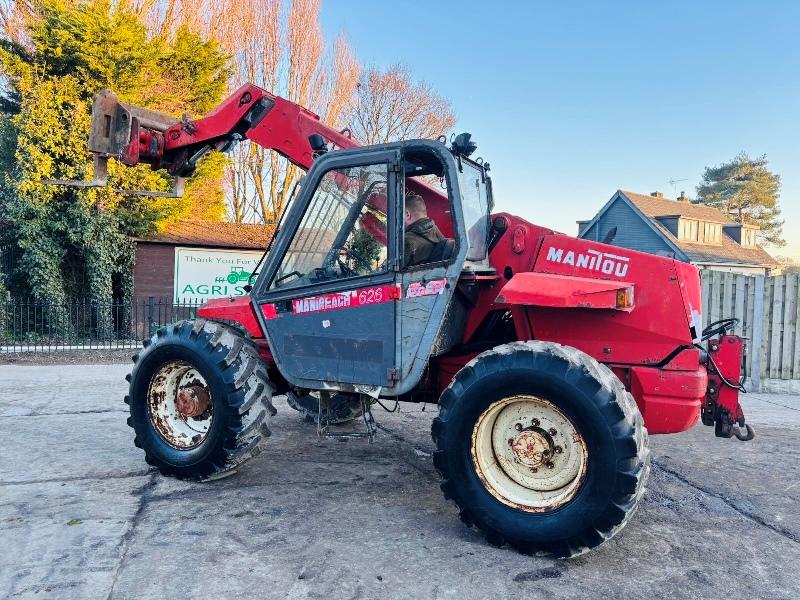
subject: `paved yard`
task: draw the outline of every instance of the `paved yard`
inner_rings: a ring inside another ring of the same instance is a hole
[[[374,444],[317,440],[313,429],[279,399],[271,437],[264,452],[234,477],[210,484],[181,483],[151,473],[132,441],[122,401],[128,365],[62,366],[0,366],[0,597],[49,598],[451,598],[565,598],[569,597],[642,598],[800,598],[800,397],[748,395],[743,406],[758,434],[752,443],[714,439],[712,429],[699,426],[685,434],[652,438],[654,469],[644,504],[622,534],[598,550],[572,561],[528,557],[487,545],[477,533],[462,526],[453,507],[441,497],[431,459],[430,423],[436,407],[402,406],[402,413],[375,415],[384,428]]]

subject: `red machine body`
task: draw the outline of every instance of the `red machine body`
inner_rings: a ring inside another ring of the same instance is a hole
[[[693,314],[701,304],[698,271],[693,267],[671,259],[574,238],[538,227],[510,215],[502,215],[510,224],[509,230],[516,233],[501,240],[490,253],[491,264],[499,273],[512,274],[511,279],[499,278],[494,287],[483,291],[469,322],[467,335],[475,331],[486,312],[499,309],[513,310],[519,338],[551,340],[580,349],[612,368],[635,397],[649,430],[653,433],[671,433],[685,430],[696,423],[707,386],[707,371],[700,363],[700,351],[693,346]]]
[[[715,427],[715,434],[719,437],[730,437],[734,435],[739,439],[745,441],[752,439],[754,435],[752,428],[745,423],[745,418],[738,400],[738,392],[743,391],[741,384],[737,386],[731,384],[740,382],[743,350],[743,340],[739,336],[724,334],[709,340],[706,362],[709,373],[709,381],[706,398],[702,408],[702,421],[706,425]],[[745,433],[741,432],[740,428],[745,428]]]
[[[743,349],[741,337],[724,335],[706,352],[699,347],[701,297],[698,271],[696,267],[667,258],[570,237],[502,212],[492,217],[500,234],[488,253],[493,274],[466,274],[458,284],[473,299],[460,350],[432,358],[424,383],[434,396],[447,385],[454,374],[479,351],[466,350],[479,339],[488,316],[500,312],[513,322],[516,340],[543,339],[578,348],[611,368],[633,395],[651,434],[685,431],[696,423],[703,405],[704,417],[719,423],[717,435],[730,435],[729,423],[745,424],[738,402],[738,381]],[[175,124],[161,132],[137,127],[137,135],[122,154],[126,163],[145,162],[179,176],[191,174],[197,157],[210,149],[226,150],[232,141],[244,138],[274,150],[306,170],[312,165],[315,153],[308,139],[320,135],[326,143],[342,149],[357,146],[356,140],[321,123],[316,114],[252,85],[245,85],[203,119]],[[237,322],[255,338],[264,339],[256,315],[257,305],[247,298],[211,300],[198,311],[200,316]],[[425,198],[429,214],[448,237],[448,198],[422,183],[409,178],[407,187]],[[270,361],[269,348],[263,343],[264,358]],[[709,363],[703,355],[716,357]]]

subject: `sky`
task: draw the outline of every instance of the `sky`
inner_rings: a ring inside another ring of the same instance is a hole
[[[693,198],[704,168],[725,162],[743,150],[755,157],[766,153],[770,168],[782,177],[781,199],[786,247],[771,252],[800,259],[800,43],[800,2],[620,2],[517,2],[323,0],[322,24],[329,37],[344,32],[364,65],[382,67],[401,62],[452,102],[458,131],[469,131],[478,145],[477,155],[490,162],[497,210],[505,210],[538,224],[576,235],[576,220],[591,219],[618,188],[645,193],[660,191],[673,198],[683,190]]]

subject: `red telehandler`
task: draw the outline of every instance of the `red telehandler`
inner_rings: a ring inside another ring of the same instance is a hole
[[[476,147],[467,133],[450,141],[415,140],[361,147],[350,136],[325,126],[314,113],[252,85],[245,85],[204,118],[182,121],[122,103],[107,90],[96,96],[89,147],[95,158],[96,179],[86,182],[59,182],[88,186],[104,185],[110,156],[128,165],[146,163],[176,177],[176,196],[202,156],[246,140],[277,152],[306,171],[244,296],[211,300],[198,310],[198,318],[165,327],[145,343],[129,377],[129,423],[147,462],[166,475],[203,480],[231,474],[260,449],[276,394],[285,394],[291,406],[316,420],[319,433],[335,435],[329,424],[363,418],[359,433],[372,439],[375,428],[370,407],[385,400],[439,403],[439,412],[432,424],[435,463],[445,496],[455,502],[465,523],[480,528],[492,544],[508,544],[520,551],[575,556],[614,536],[632,515],[643,496],[649,471],[648,434],[681,433],[701,419],[720,437],[753,438],[739,404],[743,340],[732,333],[733,318],[702,327],[700,284],[697,268],[675,260],[566,236],[507,213],[495,213],[488,163],[470,158]],[[443,236],[423,265],[404,262],[405,197],[420,195]]]

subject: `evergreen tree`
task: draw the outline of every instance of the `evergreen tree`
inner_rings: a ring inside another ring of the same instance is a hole
[[[110,88],[124,101],[176,115],[202,115],[223,98],[230,73],[227,58],[213,41],[206,41],[186,27],[178,28],[171,36],[151,38],[137,16],[122,3],[105,0],[30,0],[23,12],[23,33],[0,40],[0,69],[4,84],[0,118],[0,222],[4,222],[12,243],[20,250],[16,280],[36,299],[62,302],[77,295],[99,303],[130,296],[133,248],[128,236],[141,236],[169,222],[189,217],[220,220],[224,213],[222,182],[225,157],[212,156],[201,162],[184,198],[170,199],[118,194],[113,189],[167,190],[172,185],[167,176],[143,166],[128,168],[110,161],[108,188],[80,189],[42,185],[44,178],[91,179],[92,163],[86,152],[92,97],[99,89]],[[68,314],[61,314],[53,324],[67,332],[70,326]],[[99,328],[110,328],[110,315],[97,315]]]
[[[765,155],[752,159],[743,151],[733,159],[718,166],[705,168],[701,184],[697,188],[697,202],[717,208],[737,222],[761,227],[758,236],[761,242],[777,246],[786,245],[782,235],[783,222],[780,218],[781,211],[778,202],[781,184],[780,176],[767,169],[767,159]]]

